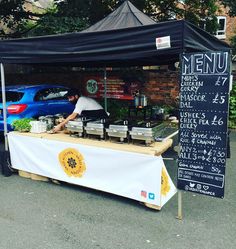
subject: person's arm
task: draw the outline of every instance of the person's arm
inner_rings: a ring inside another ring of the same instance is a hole
[[[53,132],[57,132],[61,130],[65,125],[66,124],[71,120],[73,120],[77,117],[78,113],[73,112],[73,113],[69,115],[66,119],[55,127],[54,126]]]

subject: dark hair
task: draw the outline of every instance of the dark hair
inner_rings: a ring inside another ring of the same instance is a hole
[[[68,97],[73,96],[77,96],[75,95],[81,96],[81,94],[78,89],[72,88],[70,89],[69,89],[66,95]]]

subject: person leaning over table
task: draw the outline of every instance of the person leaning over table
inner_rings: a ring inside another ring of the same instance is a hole
[[[91,98],[87,97],[81,95],[77,89],[70,89],[67,94],[67,97],[70,102],[75,105],[75,108],[72,114],[71,114],[62,122],[56,126],[54,127],[53,132],[56,132],[61,130],[69,121],[73,120],[79,115],[90,118],[96,118],[103,119],[108,117],[107,113],[105,111],[101,105],[98,102]]]

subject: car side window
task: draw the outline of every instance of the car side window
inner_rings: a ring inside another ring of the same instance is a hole
[[[66,95],[69,89],[63,88],[57,87],[59,88],[49,88],[38,91],[36,95],[35,96],[34,100],[37,101],[41,101],[56,100],[60,100],[67,99]]]
[[[23,92],[11,91],[6,91],[6,101],[9,102],[16,102],[21,100],[24,95],[24,93]],[[0,91],[0,100],[2,100],[2,94]]]

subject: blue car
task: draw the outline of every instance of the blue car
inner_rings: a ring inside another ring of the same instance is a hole
[[[25,118],[36,118],[40,116],[51,115],[61,113],[68,114],[73,113],[74,107],[68,100],[66,96],[69,88],[63,86],[53,85],[18,85],[14,86],[6,86],[6,96],[7,118],[7,126],[8,130],[13,130],[11,125],[14,120]],[[2,92],[0,92],[0,131],[4,131],[3,118]]]

